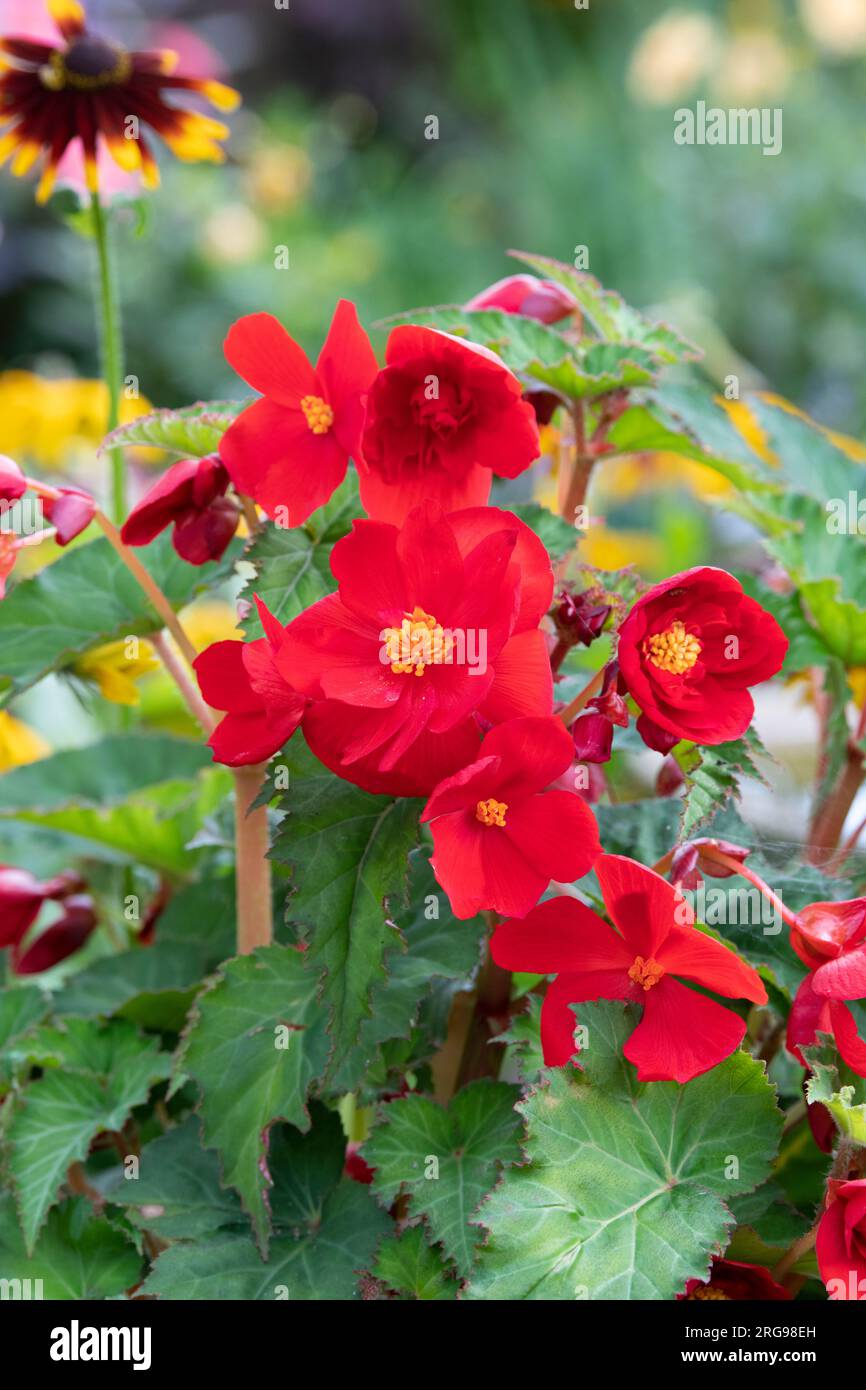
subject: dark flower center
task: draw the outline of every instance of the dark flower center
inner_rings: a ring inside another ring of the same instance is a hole
[[[85,34],[73,40],[64,53],[57,50],[52,54],[48,65],[41,70],[40,76],[43,84],[53,90],[59,90],[67,86],[81,90],[90,90],[123,83],[128,80],[131,72],[131,61],[128,53],[118,45],[93,35]]]
[[[430,430],[441,440],[449,440],[475,412],[475,404],[472,395],[449,381],[440,381],[432,377],[412,392],[411,409],[416,425]]]

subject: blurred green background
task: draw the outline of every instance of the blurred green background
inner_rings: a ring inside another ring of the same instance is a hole
[[[293,0],[285,11],[269,0],[177,3],[172,0],[97,0],[88,7],[93,25],[140,47],[167,42],[199,69],[211,58],[243,93],[224,169],[163,162],[164,188],[150,199],[145,229],[136,237],[132,212],[121,250],[128,365],[151,402],[167,405],[239,391],[220,353],[225,329],[236,315],[263,307],[275,311],[308,348],[316,351],[338,295],[354,298],[365,322],[417,304],[458,301],[507,272],[506,247],[525,247],[570,260],[577,244],[588,246],[590,270],[639,305],[656,307],[700,340],[719,379],[732,369],[790,396],[823,421],[856,434],[863,433],[866,393],[860,354],[866,275],[859,234],[866,200],[866,0],[715,0],[674,7],[656,0],[589,0],[586,10],[564,0]],[[96,374],[87,251],[48,210],[34,207],[30,182],[0,178],[0,356],[4,367]],[[702,98],[711,104],[782,107],[784,149],[773,159],[754,147],[680,147],[673,142],[673,110]],[[7,14],[42,8],[38,0],[5,0]],[[274,270],[274,247],[288,247],[290,269]],[[425,139],[429,115],[438,119],[438,139]]]

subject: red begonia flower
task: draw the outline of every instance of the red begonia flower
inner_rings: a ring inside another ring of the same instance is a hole
[[[96,503],[93,497],[80,488],[59,488],[56,496],[43,495],[43,510],[45,516],[55,528],[55,540],[58,545],[63,546],[68,544],[88,527],[96,511]]]
[[[832,1301],[858,1301],[866,1298],[866,1178],[846,1181],[831,1179],[828,1183],[828,1204],[819,1224],[815,1247],[820,1274]]]
[[[866,997],[866,898],[814,903],[797,912],[798,926],[791,929],[791,944],[796,953],[812,972],[812,986],[817,994],[837,999],[857,999]]]
[[[8,456],[0,455],[0,501],[8,503],[16,501],[22,497],[27,490],[27,482],[19,466]]]
[[[65,898],[63,916],[46,930],[23,951],[16,945],[12,951],[12,969],[16,975],[30,975],[40,973],[55,966],[80,949],[95,928],[97,921],[93,900],[90,896],[82,894]]]
[[[240,513],[237,502],[225,495],[230,481],[228,472],[218,456],[213,455],[202,459],[183,460],[171,466],[132,511],[122,528],[121,537],[125,544],[132,546],[146,545],[168,526],[173,525],[173,547],[182,558],[195,566],[222,556],[236,531]]]
[[[674,1080],[683,1083],[715,1066],[736,1049],[745,1034],[745,1023],[736,1014],[680,982],[686,980],[719,994],[765,1004],[768,997],[756,971],[727,948],[694,927],[693,911],[675,887],[647,868],[623,856],[601,854],[594,866],[614,928],[577,900],[561,897],[540,904],[522,921],[508,921],[497,927],[490,946],[494,960],[506,969],[558,975],[546,991],[541,1020],[545,1063],[552,1066],[565,1064],[577,1050],[573,1041],[576,1019],[570,1005],[600,998],[625,1000],[643,1004],[643,1016],[624,1048],[624,1055],[638,1067],[638,1081]]]
[[[774,618],[745,593],[735,578],[719,568],[701,567],[673,576],[644,594],[633,606],[619,630],[618,655],[621,673],[633,698],[654,724],[681,738],[710,746],[740,737],[750,723],[755,708],[748,687],[766,680],[780,670],[789,643]]]
[[[782,1301],[791,1299],[791,1293],[773,1279],[768,1269],[762,1266],[733,1261],[717,1256],[713,1258],[709,1279],[705,1281],[692,1279],[687,1282],[684,1292],[676,1297],[680,1300]]]
[[[817,993],[813,986],[816,975],[809,973],[801,983],[790,1009],[787,1026],[786,1048],[803,1066],[809,1066],[800,1049],[816,1045],[818,1032],[832,1035],[843,1062],[859,1075],[866,1076],[866,1041],[860,1037],[856,1021],[850,1009],[840,1000]]]
[[[465,920],[486,909],[518,917],[526,915],[553,879],[568,882],[585,875],[601,850],[595,818],[586,803],[573,792],[545,789],[570,766],[573,754],[571,738],[558,718],[518,718],[497,726],[485,736],[476,761],[438,783],[420,819],[431,822],[434,852],[431,862],[435,876],[448,895],[454,915]]]
[[[553,324],[574,313],[578,307],[576,300],[566,289],[553,281],[542,280],[532,275],[523,273],[505,277],[473,297],[464,307],[469,310],[498,309],[521,316],[532,318],[547,324]]]
[[[402,528],[363,519],[332,548],[331,565],[339,590],[313,605],[289,624],[276,661],[285,682],[317,703],[304,724],[308,742],[321,761],[367,790],[411,794],[428,794],[439,781],[475,757],[478,736],[472,717],[476,712],[491,724],[522,715],[549,715],[552,708],[552,680],[544,638],[537,624],[550,603],[553,578],[547,551],[534,533],[514,516],[493,508],[472,509],[447,516],[433,504],[416,509]]]
[[[489,496],[493,473],[512,479],[521,473],[540,455],[539,438],[532,407],[522,399],[520,382],[493,352],[434,329],[407,325],[393,329],[386,348],[386,366],[377,376],[368,394],[362,445],[361,500],[370,518],[401,524],[414,507],[433,498],[448,512],[485,504]]]
[[[221,439],[221,453],[237,489],[255,500],[272,517],[290,526],[300,525],[329,498],[345,476],[350,456],[359,462],[364,396],[378,370],[375,356],[352,303],[340,299],[315,367],[274,316],[266,313],[249,314],[232,325],[225,342],[225,355],[232,368],[263,397],[246,408]]]
[[[257,598],[265,636],[249,643],[231,640],[217,641],[198,655],[193,665],[203,698],[212,708],[227,711],[209,740],[216,761],[229,766],[241,766],[265,761],[280,749],[296,730],[303,717],[306,700],[286,683],[277,667],[277,656],[284,637],[284,629]]]
[[[12,866],[1,865],[0,870],[0,948],[16,946],[37,919],[44,903],[50,900],[63,900],[84,886],[79,876],[73,873],[62,873],[46,882],[41,882],[28,871]]]

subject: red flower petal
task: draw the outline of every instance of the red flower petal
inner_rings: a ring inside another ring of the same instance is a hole
[[[356,729],[376,720],[378,715],[332,700],[318,702],[309,707],[304,722],[304,732],[311,749],[323,764],[347,780],[372,793],[405,796],[424,796],[429,794],[445,774],[455,771],[475,757],[480,746],[480,733],[474,720],[469,720],[440,735],[422,732],[405,755],[398,759],[392,768],[384,772],[376,755],[356,759],[350,763],[344,760],[347,743]]]
[[[650,869],[624,856],[601,854],[595,865],[606,908],[635,956],[657,957],[659,949],[673,928],[681,922],[691,924],[695,918],[686,901],[673,886]]]
[[[631,983],[623,970],[601,970],[588,973],[564,973],[548,985],[541,1011],[541,1039],[545,1064],[549,1066],[565,1065],[578,1049],[572,1038],[579,1019],[571,1005],[601,999],[625,999],[631,996]]]
[[[223,435],[220,446],[222,457],[238,491],[253,498],[273,518],[292,527],[302,524],[316,509],[327,501],[344,478],[348,464],[348,455],[331,430],[321,435],[313,434],[300,410],[290,409],[271,399],[262,399],[247,407]]]
[[[538,628],[512,636],[495,658],[494,678],[488,694],[479,711],[484,718],[496,723],[524,716],[545,716],[551,714],[553,702],[553,687],[549,656],[544,635]]]
[[[730,1010],[684,986],[669,976],[665,976],[652,988],[644,993],[644,1016],[623,1048],[624,1056],[637,1066],[639,1082],[673,1080],[684,1083],[714,1067],[738,1047],[745,1033],[746,1023]]]
[[[655,957],[667,972],[692,981],[715,992],[734,998],[745,998],[759,1004],[767,1003],[767,993],[756,970],[728,948],[696,928],[675,926],[656,952]]]
[[[492,484],[492,469],[476,463],[457,478],[440,469],[430,470],[426,473],[407,474],[396,483],[389,482],[373,469],[363,467],[359,469],[360,500],[369,517],[400,526],[412,510],[430,499],[434,500],[448,513],[484,505],[488,500]]]
[[[510,512],[491,506],[485,507],[471,507],[454,513],[449,518],[461,554],[465,557],[488,535],[503,528],[516,530],[517,539],[513,554],[514,562],[519,566],[521,577],[521,602],[514,628],[516,633],[536,627],[551,605],[553,592],[554,578],[548,552],[535,532]]]
[[[367,335],[359,323],[356,308],[349,300],[341,299],[338,303],[316,366],[316,373],[324,388],[323,395],[334,411],[333,431],[341,447],[357,461],[360,450],[360,440],[364,414],[364,395],[377,374],[378,365]]]
[[[632,986],[626,973],[634,958],[633,953],[613,929],[585,905],[572,898],[558,897],[539,904],[521,921],[505,921],[497,926],[491,940],[491,953],[495,961],[505,969],[536,973],[572,972],[583,975],[614,970],[621,971],[625,990]]]
[[[274,316],[267,313],[256,313],[242,317],[231,326],[224,343],[225,357],[234,370],[251,386],[277,404],[297,408],[302,397],[308,394],[321,394],[317,377],[305,353]]]
[[[866,944],[845,953],[834,960],[828,961],[815,970],[812,980],[813,990],[819,995],[836,999],[859,999],[866,998]]]
[[[601,851],[596,821],[588,805],[575,793],[559,790],[551,790],[509,808],[506,818],[505,834],[514,847],[543,878],[545,888],[549,881],[572,882],[587,873]]]

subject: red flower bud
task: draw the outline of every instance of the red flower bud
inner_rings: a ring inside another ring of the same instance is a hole
[[[45,497],[43,501],[43,510],[46,517],[56,528],[56,541],[58,545],[65,546],[87,528],[94,516],[96,509],[96,502],[88,493],[76,488],[61,488],[57,498]]]
[[[240,513],[238,502],[225,496],[229,485],[229,474],[217,454],[206,458],[184,460],[172,465],[131,512],[122,529],[121,536],[125,544],[132,546],[146,545],[168,526],[174,525],[173,544],[178,554],[189,563],[197,565],[221,558],[236,531]]]
[[[588,647],[600,634],[611,611],[611,606],[598,601],[597,592],[590,589],[576,595],[564,590],[557,597],[557,604],[552,615],[557,634],[561,641],[574,645],[581,644]]]
[[[648,747],[654,751],[667,755],[673,747],[680,741],[679,737],[662,728],[645,714],[641,714],[636,721],[637,732]]]
[[[676,793],[684,784],[685,780],[684,775],[679,765],[672,756],[666,756],[658,772],[656,779],[656,795],[663,797],[670,796]]]
[[[604,714],[597,712],[582,714],[572,726],[571,730],[577,759],[582,762],[595,763],[604,763],[609,761],[611,755],[613,732],[613,724]]]
[[[0,502],[13,502],[19,499],[27,491],[27,482],[18,465],[10,458],[4,455],[0,455]]]
[[[547,324],[553,324],[571,315],[579,312],[577,302],[565,288],[553,281],[541,280],[531,274],[517,274],[502,279],[473,297],[464,307],[469,310],[498,309],[521,316],[532,318]]]
[[[95,927],[97,920],[92,898],[86,895],[77,895],[66,898],[64,915],[23,951],[16,944],[12,952],[12,968],[16,975],[28,975],[40,973],[55,966],[81,948]]]

